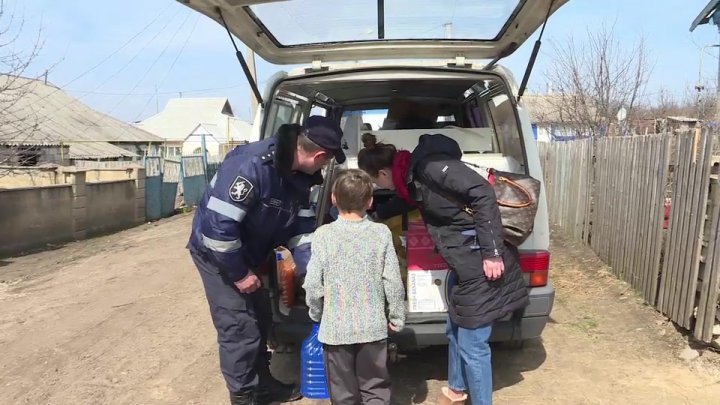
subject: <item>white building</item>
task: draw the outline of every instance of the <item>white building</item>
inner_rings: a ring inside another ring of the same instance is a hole
[[[221,159],[232,146],[251,141],[251,124],[234,116],[232,109],[227,98],[176,98],[170,100],[161,112],[136,124],[140,128],[157,135],[166,140],[166,156],[171,157],[175,156],[200,154],[202,150],[202,144],[204,139],[208,157]]]
[[[569,140],[574,139],[583,134],[582,125],[573,121],[570,117],[563,116],[562,111],[562,106],[565,105],[560,94],[526,94],[522,99],[522,106],[527,109],[530,117],[534,138],[539,142],[547,142]]]

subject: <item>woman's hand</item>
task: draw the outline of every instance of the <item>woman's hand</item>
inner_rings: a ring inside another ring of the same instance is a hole
[[[505,269],[504,264],[502,257],[493,257],[495,258],[484,259],[483,264],[484,272],[488,280],[493,281],[501,278],[503,273]]]

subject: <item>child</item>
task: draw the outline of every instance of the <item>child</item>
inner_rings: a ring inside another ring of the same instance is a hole
[[[350,169],[341,173],[333,186],[332,201],[340,213],[336,221],[318,228],[313,235],[312,252],[304,285],[309,314],[313,321],[320,322],[319,339],[323,344],[330,397],[333,405],[390,404],[390,380],[387,368],[387,344],[388,328],[394,331],[402,330],[405,319],[404,290],[390,230],[387,226],[372,222],[365,213],[372,204],[373,185],[369,176],[362,171]],[[386,300],[389,306],[389,321],[386,316]]]

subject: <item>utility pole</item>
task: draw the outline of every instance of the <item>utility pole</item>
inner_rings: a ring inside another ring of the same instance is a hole
[[[444,33],[445,39],[452,39],[453,33],[453,24],[454,23],[451,22],[443,24],[444,29]]]
[[[694,89],[698,92],[697,95],[697,109],[698,119],[703,120],[704,118],[704,110],[702,107],[702,93],[705,89],[703,82],[702,74],[703,64],[703,55],[707,49],[715,47],[720,47],[720,45],[707,45],[702,47],[700,51],[699,65],[698,74],[698,81]]]
[[[710,0],[704,8],[698,15],[692,23],[690,28],[690,32],[693,32],[697,26],[711,23],[717,27],[719,33],[720,31],[720,12],[719,8],[720,4],[720,0]],[[718,60],[718,65],[716,91],[716,116],[715,120],[716,126],[720,121],[720,57]]]
[[[249,47],[247,47],[247,61],[248,65],[251,75],[253,82],[257,83],[256,69],[255,64],[255,55],[253,50]],[[255,115],[257,110],[258,101],[254,93],[251,88],[250,93],[250,103],[251,111],[250,115],[251,123],[254,122]]]

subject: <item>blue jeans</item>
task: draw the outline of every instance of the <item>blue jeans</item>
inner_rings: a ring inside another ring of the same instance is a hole
[[[473,405],[492,405],[492,375],[491,352],[489,341],[492,330],[492,323],[480,327],[476,329],[466,329],[455,325],[448,317],[446,333],[449,341],[448,384],[451,389],[468,393]],[[457,275],[451,271],[447,284],[447,293],[449,297],[452,289],[457,283]]]
[[[447,334],[449,341],[448,382],[449,388],[458,391],[464,391],[468,393],[473,405],[492,405],[492,375],[491,350],[488,342],[492,329],[492,324],[488,324],[475,329],[465,329],[454,324],[448,318],[447,327]]]

